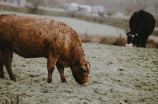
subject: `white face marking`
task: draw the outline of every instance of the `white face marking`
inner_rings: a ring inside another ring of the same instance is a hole
[[[132,36],[132,41],[134,37],[134,35],[129,34],[129,36]]]
[[[130,44],[126,44],[126,47],[133,47],[133,44],[131,42]]]

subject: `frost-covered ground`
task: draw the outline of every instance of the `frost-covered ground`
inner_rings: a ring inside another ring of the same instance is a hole
[[[72,76],[71,70],[68,68],[65,69],[65,75],[68,83],[61,83],[59,74],[56,68],[53,74],[53,82],[49,85],[46,80],[47,78],[46,59],[44,58],[26,59],[14,54],[13,63],[12,62],[13,69],[18,81],[14,82],[9,80],[8,74],[5,70],[5,79],[0,79],[0,104],[6,101],[10,101],[9,99],[17,95],[22,96],[22,100],[20,100],[20,103],[27,104],[107,104],[153,104],[157,104],[158,102],[158,49],[152,49],[120,47],[116,46],[96,44],[92,43],[83,43],[83,47],[85,51],[86,56],[86,60],[90,61],[91,65],[91,71],[89,75],[89,86],[81,86],[77,84]]]
[[[158,102],[158,49],[152,49],[120,47],[116,46],[96,44],[92,43],[83,43],[83,47],[85,51],[86,58],[91,64],[91,71],[89,77],[89,86],[81,86],[76,83],[69,68],[65,69],[65,75],[68,83],[61,83],[59,74],[56,68],[53,74],[53,83],[49,84],[46,82],[47,77],[46,60],[45,58],[27,59],[21,57],[15,54],[14,55],[12,66],[18,81],[14,82],[9,80],[8,74],[5,69],[5,79],[0,79],[0,104],[6,104],[6,101],[10,102],[10,98],[17,99],[17,94],[20,98],[19,102],[25,104],[75,104],[79,103],[84,104],[120,104],[118,103],[127,104],[157,104]],[[106,25],[102,25],[72,18],[67,18],[51,16],[45,16],[51,18],[65,22],[71,26],[79,33],[84,34],[87,30],[87,34],[94,35],[92,34],[105,35],[119,35],[122,33],[125,37],[124,30]],[[7,13],[22,14],[20,13],[14,12],[0,11],[0,13]],[[158,40],[157,38],[153,37],[153,39]]]

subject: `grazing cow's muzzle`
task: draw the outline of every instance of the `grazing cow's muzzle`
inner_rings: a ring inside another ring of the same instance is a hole
[[[71,66],[72,71],[74,79],[75,79],[77,83],[83,86],[89,85],[88,84],[88,77],[90,70],[90,66],[91,66],[89,62],[88,61],[84,61],[83,63],[82,61],[82,64]]]
[[[126,47],[133,47],[133,44],[131,42],[130,44],[126,44]]]
[[[86,83],[82,84],[82,86],[87,86],[88,84],[89,83]]]

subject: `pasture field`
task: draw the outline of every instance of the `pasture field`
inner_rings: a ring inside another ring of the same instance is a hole
[[[60,81],[60,77],[57,69],[54,70],[52,83],[50,84],[47,83],[47,78],[46,59],[44,58],[25,59],[15,54],[14,55],[12,66],[13,66],[13,71],[17,78],[17,82],[9,80],[8,74],[5,69],[5,79],[0,79],[0,104],[6,104],[6,102],[16,102],[18,98],[19,104],[157,104],[158,102],[158,49],[138,48],[133,47],[133,48],[124,47],[91,43],[83,43],[83,47],[85,51],[86,56],[86,60],[88,60],[91,64],[91,71],[89,75],[89,86],[81,86],[75,82],[71,72],[70,68],[65,68],[65,76],[68,83],[63,83]]]
[[[54,70],[53,76],[53,80],[51,84],[47,84],[47,68],[46,64],[47,60],[44,58],[40,58],[26,59],[14,54],[12,66],[18,82],[11,81],[5,68],[5,79],[0,79],[0,104],[6,104],[10,103],[19,104],[157,104],[158,102],[158,49],[140,48],[133,47],[133,48],[124,47],[92,43],[82,43],[85,51],[86,56],[86,60],[91,63],[91,71],[89,75],[89,86],[81,86],[75,82],[71,72],[70,68],[65,68],[65,76],[68,83],[62,83],[57,69]],[[78,32],[79,34],[83,34],[105,36],[120,36],[121,33],[124,38],[126,36],[124,30],[110,26],[85,21],[72,18],[59,17],[55,16],[44,16],[46,17],[65,22]],[[5,11],[0,11],[0,13],[15,14],[25,14],[23,13],[11,12]],[[158,37],[150,36],[151,39],[158,41]]]

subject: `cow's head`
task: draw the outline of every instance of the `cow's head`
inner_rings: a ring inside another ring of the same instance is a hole
[[[132,31],[128,31],[130,32],[126,32],[127,38],[127,42],[126,46],[131,47],[133,47],[137,42],[139,38],[138,34]]]
[[[90,70],[90,66],[91,66],[89,62],[88,61],[84,61],[80,66],[80,64],[76,65],[72,65],[71,67],[74,79],[75,79],[78,84],[79,82],[79,84],[84,86],[88,84],[88,77]]]

